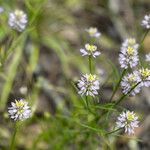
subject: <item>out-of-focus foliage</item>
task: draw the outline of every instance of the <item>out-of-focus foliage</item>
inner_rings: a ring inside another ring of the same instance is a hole
[[[0,6],[4,7],[4,12],[0,14],[0,149],[7,150],[12,132],[13,126],[13,120],[11,122],[7,113],[7,108],[12,101],[22,98],[26,99],[32,107],[33,116],[22,125],[20,131],[17,136],[17,149],[40,150],[79,149],[120,149],[127,148],[135,150],[142,147],[149,147],[149,142],[147,133],[149,125],[148,115],[150,102],[149,95],[149,91],[143,90],[144,96],[140,95],[134,98],[129,99],[125,101],[125,105],[130,109],[131,107],[138,110],[139,116],[143,114],[142,126],[137,132],[137,136],[140,140],[133,137],[112,135],[104,137],[106,130],[113,129],[116,115],[109,119],[109,115],[114,112],[119,113],[113,108],[111,103],[107,104],[106,103],[114,86],[119,79],[120,75],[120,71],[118,65],[118,54],[121,41],[125,38],[130,36],[136,38],[140,41],[143,31],[140,27],[141,20],[146,13],[150,10],[150,0],[57,0],[0,0]],[[97,59],[95,72],[99,75],[101,82],[101,87],[99,92],[100,98],[98,99],[99,105],[90,109],[97,110],[96,116],[84,109],[84,105],[81,97],[77,94],[77,90],[74,85],[81,74],[88,72],[87,64],[88,60],[82,57],[79,50],[89,39],[85,29],[91,26],[96,26],[102,33],[102,37],[97,41],[98,47],[102,52],[102,56]],[[21,33],[19,33],[9,27],[7,22],[9,13],[16,9],[20,9],[27,13],[28,19],[27,29]],[[150,51],[150,36],[148,35],[144,43],[141,53],[144,59],[144,54]],[[27,87],[27,93],[20,93],[20,87]],[[102,113],[109,109],[110,114],[101,117]],[[119,98],[116,95],[115,99]]]

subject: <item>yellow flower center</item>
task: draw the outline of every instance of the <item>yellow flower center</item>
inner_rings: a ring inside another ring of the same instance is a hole
[[[24,13],[22,12],[24,11],[19,10],[15,10],[15,14],[17,19],[20,19]]]
[[[127,49],[127,53],[130,55],[132,55],[134,51],[134,49],[133,48],[129,46]]]
[[[129,45],[134,45],[136,42],[134,38],[129,38],[128,41]]]
[[[24,102],[17,100],[15,100],[15,103],[18,108],[21,107],[25,106],[24,105]]]
[[[145,78],[146,77],[150,76],[150,69],[146,68],[147,69],[142,69],[140,70],[141,76]]]
[[[93,81],[95,78],[93,75],[89,74],[88,77],[88,81]]]
[[[96,50],[98,48],[94,45],[86,44],[85,47],[88,51],[92,52]]]
[[[131,82],[135,80],[135,75],[131,75],[131,77],[130,75],[128,79],[130,80],[128,81],[132,81]]]
[[[132,121],[134,119],[134,115],[130,112],[128,110],[127,115],[127,119],[128,121]]]

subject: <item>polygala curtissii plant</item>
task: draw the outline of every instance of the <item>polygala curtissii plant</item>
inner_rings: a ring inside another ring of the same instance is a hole
[[[131,136],[135,133],[135,128],[139,127],[140,123],[138,115],[132,110],[127,110],[124,108],[120,107],[121,102],[130,96],[134,96],[141,92],[143,87],[150,87],[150,70],[149,66],[146,67],[142,65],[139,53],[139,51],[141,48],[144,40],[150,29],[150,15],[146,15],[142,21],[141,25],[145,31],[144,35],[140,41],[136,40],[133,36],[124,39],[121,45],[118,60],[119,65],[120,63],[120,71],[121,69],[120,77],[117,82],[109,98],[105,103],[108,108],[101,105],[101,93],[102,85],[100,77],[97,73],[95,64],[100,56],[104,55],[103,53],[97,44],[99,39],[102,35],[95,26],[84,30],[89,35],[90,41],[88,41],[81,47],[80,52],[82,59],[87,60],[87,72],[82,72],[81,75],[74,86],[76,89],[79,96],[83,102],[83,107],[88,117],[87,117],[91,122],[93,121],[98,126],[91,126],[80,124],[84,127],[97,132],[102,136],[106,137],[115,133],[118,134],[122,131]],[[18,132],[21,123],[27,119],[31,117],[31,108],[26,100],[22,99],[11,102],[11,107],[8,107],[8,113],[10,117],[13,121],[14,125],[12,137],[10,141],[10,150],[15,150],[16,136]],[[12,29],[22,34],[26,29],[28,22],[28,18],[26,13],[22,10],[16,9],[15,11],[11,11],[8,16],[8,26]],[[111,119],[113,118],[115,122],[115,126],[109,124],[105,118],[113,116]],[[150,63],[150,52],[144,56],[145,58],[145,62]],[[114,98],[117,92],[121,88],[122,92],[117,99]],[[22,88],[21,90],[24,95],[28,92],[26,88]],[[0,7],[0,13],[3,13],[4,9]],[[101,122],[105,125],[100,125]],[[81,121],[85,121],[84,119]],[[88,133],[86,136],[88,137]]]
[[[111,108],[113,108],[119,112],[118,107],[121,102],[126,98],[130,96],[134,96],[140,92],[142,87],[150,87],[150,69],[143,66],[141,66],[140,57],[138,53],[139,49],[140,49],[147,34],[150,28],[150,18],[147,14],[143,20],[141,24],[146,30],[144,35],[142,39],[139,44],[137,43],[135,38],[131,37],[124,40],[120,48],[119,61],[120,66],[123,70],[117,83],[107,104],[111,104]],[[91,108],[96,105],[100,105],[100,100],[99,103],[93,104],[91,101],[95,102],[95,99],[99,99],[100,98],[100,94],[99,92],[101,89],[100,85],[99,76],[94,73],[95,68],[94,67],[92,62],[96,60],[99,56],[101,53],[98,49],[95,43],[97,39],[101,36],[103,36],[101,34],[96,27],[91,27],[88,29],[86,29],[89,35],[92,39],[92,43],[88,42],[91,44],[85,44],[85,48],[80,49],[82,56],[86,56],[88,59],[89,73],[91,74],[86,73],[86,74],[81,76],[81,78],[78,82],[77,86],[78,92],[82,98],[82,99],[86,105],[85,107],[89,113],[92,113],[93,115],[98,114],[96,110]],[[125,129],[125,133],[126,133],[130,135],[135,133],[134,128],[139,126],[139,123],[137,115],[132,111],[127,110],[122,112],[115,120],[116,120],[116,126],[112,128],[116,129],[112,131],[107,131],[107,128],[104,132],[105,135],[111,134],[119,131],[123,129]],[[122,95],[116,100],[114,102],[114,97],[119,88],[120,86],[122,90]],[[104,115],[109,113],[109,110],[105,110],[97,117],[96,115],[95,118],[100,118],[95,120],[101,120],[101,119]],[[149,62],[150,57],[148,53],[145,57],[145,61]]]

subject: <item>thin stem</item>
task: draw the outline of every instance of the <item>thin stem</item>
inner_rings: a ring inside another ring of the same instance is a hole
[[[147,30],[146,31],[141,41],[141,45],[143,43],[145,38],[147,35],[149,31],[149,29]]]
[[[114,90],[109,101],[110,102],[111,102],[113,98],[119,87],[121,81],[123,77],[126,72],[126,70],[125,68],[122,72],[122,73],[118,82],[117,85],[116,85]]]
[[[85,98],[87,109],[89,108],[88,100],[88,96],[85,97]]]
[[[142,46],[146,36],[147,36],[148,33],[150,29],[147,29],[149,30],[145,30],[147,31],[145,32],[143,37],[142,38],[140,43],[139,50],[140,50]]]
[[[15,141],[18,128],[18,122],[15,122],[13,135],[12,136],[10,144],[10,150],[15,150]]]
[[[77,93],[78,91],[78,89],[73,81],[71,81],[71,85],[76,91]],[[86,107],[86,103],[83,97],[82,96],[81,94],[81,98],[84,104],[84,107]]]
[[[105,134],[108,135],[114,133],[124,128],[118,128],[118,129],[111,131]]]
[[[122,95],[119,99],[114,105],[115,106],[119,104],[127,95],[131,93],[132,90],[138,86],[141,82],[139,82],[131,88],[126,94]]]
[[[130,91],[129,90],[127,94],[123,94],[116,103],[112,106],[110,107],[113,108],[116,106],[121,102],[122,102],[125,97],[129,94],[130,94],[133,89],[141,83],[142,82],[139,82],[131,88]],[[105,115],[107,112],[108,111],[106,111],[102,113],[101,116],[101,117]]]
[[[89,105],[88,96],[85,97],[86,105],[87,109],[91,114],[96,115],[96,113],[95,113],[90,109]]]
[[[92,58],[90,54],[89,56],[89,68],[91,75],[92,73]]]

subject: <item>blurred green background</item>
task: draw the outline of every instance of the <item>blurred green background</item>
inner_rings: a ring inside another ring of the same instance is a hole
[[[150,129],[150,100],[149,89],[145,89],[137,96],[126,100],[123,104],[126,108],[136,110],[141,118],[141,127],[137,129],[136,137],[118,136],[101,137],[100,132],[89,127],[93,126],[97,128],[108,128],[115,123],[115,114],[110,120],[106,119],[107,125],[103,124],[103,120],[97,123],[93,122],[93,116],[83,109],[83,103],[73,86],[73,83],[76,83],[82,73],[88,73],[87,59],[82,57],[79,50],[90,40],[84,29],[91,27],[97,27],[102,34],[101,38],[97,42],[98,48],[103,55],[97,59],[95,63],[96,67],[95,72],[100,77],[101,85],[99,98],[101,109],[106,109],[106,103],[112,91],[114,85],[118,79],[120,74],[118,59],[119,49],[122,41],[128,37],[135,37],[139,43],[144,31],[140,24],[144,15],[150,12],[150,0],[4,0],[0,0],[0,6],[4,8],[4,12],[0,14],[0,150],[8,150],[9,141],[13,130],[13,121],[10,120],[7,112],[7,108],[14,99],[24,98],[29,101],[34,115],[22,124],[20,131],[17,136],[17,150],[70,150],[68,149],[79,150],[84,149],[91,150],[112,149],[125,150],[129,149],[134,150],[150,150],[150,145],[149,141],[150,135],[149,131]],[[27,13],[28,17],[28,24],[26,29],[23,33],[18,34],[7,25],[9,13],[16,9],[20,9]],[[144,41],[143,48],[140,52],[141,59],[144,59],[145,54],[150,52],[150,33]]]

